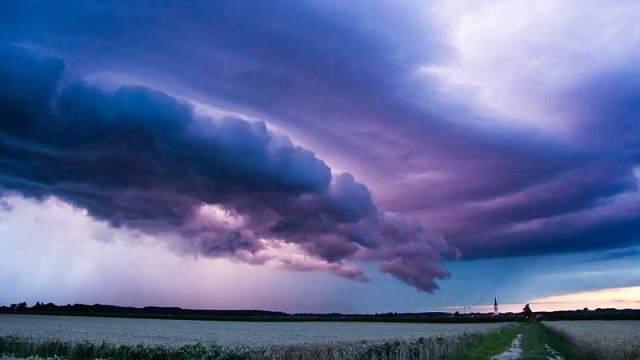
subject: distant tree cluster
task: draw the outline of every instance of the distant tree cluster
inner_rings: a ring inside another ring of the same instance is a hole
[[[20,303],[12,304],[10,305],[10,309],[15,310],[23,310],[27,309],[27,304],[26,302],[22,302]]]
[[[526,321],[531,321],[535,320],[535,315],[531,309],[529,304],[527,303],[523,309],[523,313],[522,313]]]

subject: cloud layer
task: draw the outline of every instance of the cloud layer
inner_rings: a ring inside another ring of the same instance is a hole
[[[581,251],[621,247],[638,243],[640,202],[637,191],[640,130],[638,119],[640,94],[638,2],[625,0],[550,1],[411,1],[398,5],[383,1],[341,3],[277,1],[266,4],[251,2],[167,2],[162,5],[113,1],[101,4],[28,0],[6,4],[0,15],[0,39],[59,54],[80,77],[113,83],[137,83],[216,106],[242,115],[263,119],[338,169],[347,170],[366,185],[380,208],[420,219],[431,230],[442,235],[468,259]],[[329,209],[331,221],[341,225],[367,213],[367,201],[353,201],[357,206],[342,208],[333,202],[340,192],[352,193],[357,187],[353,181],[340,185],[354,190],[337,190],[338,178],[312,161],[298,161],[302,153],[291,151],[291,166],[278,163],[260,171],[290,171],[291,184],[276,176],[260,186],[330,195],[315,196],[310,205]],[[47,72],[23,69],[21,79],[31,80],[12,91],[13,101],[32,112],[48,100],[58,63],[50,59]],[[298,243],[290,252],[311,251],[326,260],[348,256],[366,240],[353,232],[365,231],[349,225],[350,241],[331,247],[332,239]],[[103,104],[141,91],[133,88],[103,93],[85,84],[77,84],[60,92],[60,101],[78,95],[78,103],[66,104],[68,113],[90,110],[77,108],[93,92]],[[305,212],[295,212],[304,196],[293,197],[285,202],[276,201],[277,212],[286,218],[272,227],[286,236],[296,232]],[[234,208],[205,208],[203,212],[231,216],[221,224],[262,219],[269,214],[235,212]],[[232,174],[242,183],[256,180],[250,172]],[[304,226],[317,232],[325,225],[316,218]],[[271,209],[273,198],[261,193],[265,207]],[[397,261],[385,260],[394,269],[406,269]],[[21,121],[14,121],[12,132],[19,133]],[[29,91],[38,96],[20,98]],[[386,217],[378,225],[394,222]],[[195,223],[217,222],[200,219]]]
[[[435,279],[448,276],[440,264],[442,256],[455,254],[443,238],[428,233],[419,222],[381,211],[373,204],[369,190],[347,173],[336,174],[310,151],[295,145],[286,137],[268,130],[264,122],[227,117],[218,118],[196,115],[190,106],[164,93],[143,86],[123,86],[107,89],[79,80],[60,81],[64,65],[61,61],[22,47],[4,46],[1,50],[0,76],[3,80],[0,91],[0,109],[3,113],[0,142],[0,186],[6,190],[41,199],[54,196],[86,210],[94,217],[116,227],[123,227],[174,239],[170,245],[178,251],[216,257],[230,257],[254,264],[270,264],[294,270],[321,270],[352,279],[367,281],[366,275],[350,263],[354,261],[377,261],[380,269],[421,290],[430,292],[437,287]]]

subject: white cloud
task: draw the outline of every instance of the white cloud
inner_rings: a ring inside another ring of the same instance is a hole
[[[632,286],[634,287],[615,288],[611,288],[565,294],[532,299],[530,302],[532,307],[548,311],[556,310],[577,309],[587,308],[591,309],[602,308],[617,308],[621,309],[630,308],[634,309],[640,307],[640,286]]]
[[[588,308],[592,310],[600,308],[637,309],[640,305],[640,286],[632,286],[634,287],[612,288],[608,288],[590,291],[585,291],[530,299],[527,303],[529,303],[533,311],[550,311],[573,310],[580,310],[584,308]],[[493,304],[486,305],[464,306],[452,306],[445,308],[452,311],[481,312],[493,312]],[[525,303],[508,303],[506,304],[499,304],[499,311],[502,313],[509,312],[518,313],[522,311]]]
[[[227,228],[240,228],[244,223],[244,219],[233,210],[227,209],[220,205],[212,204],[202,204],[199,209],[194,221],[205,225],[212,225]]]
[[[454,55],[442,64],[427,64],[419,69],[419,73],[438,79],[442,85],[440,91],[469,103],[487,115],[502,119],[507,126],[532,127],[560,134],[571,130],[572,119],[554,101],[559,92],[578,81],[598,72],[631,66],[640,59],[640,21],[640,3],[633,1],[605,1],[599,0],[579,1],[533,0],[499,1],[443,1],[435,1],[428,12],[443,35],[444,41],[453,48]]]

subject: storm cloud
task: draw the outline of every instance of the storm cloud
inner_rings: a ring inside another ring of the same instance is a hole
[[[435,280],[449,276],[441,266],[442,256],[456,256],[456,252],[443,238],[427,232],[419,222],[379,210],[373,203],[369,189],[348,173],[332,173],[331,169],[312,152],[294,144],[286,137],[269,130],[264,122],[232,117],[216,118],[197,114],[191,106],[165,93],[141,86],[102,87],[69,76],[63,82],[64,62],[24,46],[2,46],[0,105],[2,115],[0,145],[0,187],[38,200],[54,196],[88,211],[90,215],[115,227],[122,227],[168,238],[175,250],[204,256],[228,257],[255,264],[269,264],[295,270],[319,270],[355,280],[368,281],[366,275],[351,263],[355,261],[377,261],[381,269],[420,290],[431,292],[437,287]]]
[[[638,63],[640,5],[633,1],[546,1],[477,2],[460,0],[405,2],[401,5],[380,1],[337,3],[319,1],[227,2],[157,3],[109,1],[104,3],[36,1],[6,3],[0,14],[0,39],[58,54],[80,78],[113,83],[137,83],[267,122],[335,167],[347,171],[369,188],[365,197],[356,183],[309,161],[298,161],[301,153],[290,149],[290,166],[280,162],[256,169],[236,146],[227,149],[245,172],[230,172],[216,185],[227,190],[214,193],[242,193],[240,184],[261,190],[251,196],[265,207],[241,203],[245,197],[218,200],[231,208],[204,207],[203,213],[220,214],[255,225],[269,223],[269,231],[288,238],[302,231],[314,233],[313,242],[297,236],[295,251],[308,251],[333,264],[339,259],[377,258],[361,252],[376,243],[357,222],[364,224],[382,211],[371,209],[371,195],[379,208],[416,218],[462,251],[463,259],[574,252],[621,247],[638,244],[640,207],[637,190],[640,135]],[[11,93],[15,118],[30,116],[53,96],[61,118],[79,113],[108,115],[115,98],[142,97],[140,87],[105,92],[85,83],[61,85],[46,79],[61,71],[59,59],[40,64],[49,70],[22,69],[26,82]],[[182,198],[162,188],[152,198],[164,206],[149,206],[159,212],[183,214]],[[345,242],[314,235],[324,231],[325,222],[312,214],[326,213],[328,223],[341,225],[328,233],[351,239]],[[389,258],[375,260],[405,275],[416,269]],[[259,125],[217,124],[212,128],[260,133]],[[23,120],[11,123],[13,142],[18,140]],[[385,215],[375,226],[394,223]],[[358,197],[353,201],[336,201],[348,195]],[[171,103],[157,92],[155,101]],[[228,170],[221,161],[215,174]],[[161,178],[169,188],[176,180]],[[188,196],[201,196],[194,186]],[[103,112],[82,103],[105,107]],[[279,171],[289,171],[289,175],[277,178]],[[283,217],[275,222],[271,210]],[[167,105],[180,116],[181,108]],[[262,261],[257,255],[244,261]],[[384,251],[402,253],[401,247]],[[119,220],[102,213],[117,225]]]

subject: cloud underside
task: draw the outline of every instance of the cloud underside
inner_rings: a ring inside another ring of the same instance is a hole
[[[312,152],[294,144],[286,137],[270,131],[263,122],[230,117],[217,118],[197,115],[190,106],[165,93],[143,86],[122,86],[108,90],[81,80],[59,81],[65,69],[62,61],[22,47],[6,46],[0,49],[0,114],[0,188],[32,198],[43,199],[53,196],[88,211],[90,215],[115,227],[125,227],[165,238],[176,251],[212,257],[227,257],[254,264],[264,264],[300,271],[323,271],[351,279],[367,281],[367,276],[353,264],[359,262],[377,262],[381,271],[392,275],[417,289],[429,292],[437,288],[436,280],[448,277],[440,264],[442,257],[456,253],[442,237],[427,232],[420,223],[379,209],[373,204],[369,189],[348,173],[332,174],[331,169]]]
[[[636,1],[582,1],[577,4],[550,0],[498,2],[439,1],[395,3],[368,1],[367,5],[319,2],[275,2],[267,5],[241,2],[198,2],[185,6],[169,3],[154,7],[115,0],[99,5],[24,0],[7,4],[0,16],[0,39],[29,44],[58,53],[88,73],[113,81],[130,78],[181,94],[187,94],[263,118],[288,133],[339,168],[347,169],[374,190],[379,207],[418,218],[461,250],[465,258],[540,254],[618,247],[638,242],[640,209],[635,172],[640,153],[638,48],[640,44],[638,21],[640,7]]]
[[[448,243],[461,250],[465,259],[587,251],[637,245],[640,233],[640,198],[637,191],[640,165],[640,88],[639,25],[640,5],[633,1],[552,1],[470,2],[462,0],[407,1],[401,5],[375,1],[346,3],[314,2],[201,2],[152,6],[115,0],[102,4],[22,0],[6,4],[0,15],[0,39],[50,51],[73,63],[70,67],[95,83],[141,83],[242,114],[268,120],[269,125],[283,130],[337,168],[346,169],[373,191],[378,207],[420,219],[430,231],[444,235]],[[236,204],[239,198],[206,202],[193,209],[193,223],[254,224],[253,219],[268,217],[271,210],[253,215],[253,209],[278,207],[276,214],[285,220],[271,224],[270,231],[295,232],[304,212],[291,211],[307,198],[297,194],[282,201],[268,189],[317,194],[334,192],[337,177],[308,161],[305,169],[288,168],[295,175],[260,181],[254,174],[285,169],[282,164],[250,172],[228,172],[223,163],[216,163],[216,175],[227,171],[218,189],[238,187],[233,193],[241,193],[248,178],[254,181],[256,204]],[[81,99],[68,101],[74,91],[100,98],[91,104],[104,104],[140,90],[99,91],[83,83],[45,90],[22,101],[22,108],[35,109],[50,101],[60,119],[80,110]],[[297,240],[288,258],[270,262],[275,265],[298,261],[301,254],[334,266],[355,251],[357,261],[372,245],[358,236],[345,243],[326,237],[316,243]],[[148,189],[165,214],[182,213],[182,198],[169,191],[175,179],[164,179],[163,188]],[[23,84],[44,83],[57,72],[15,67],[3,59],[3,64],[21,73],[22,87],[16,80],[10,96],[29,90]],[[20,143],[21,121],[6,122],[15,145]],[[388,266],[408,273],[416,268],[387,257]],[[95,215],[121,225],[132,221],[100,213]],[[71,187],[83,197],[81,188],[68,179],[54,185]],[[39,152],[58,149],[48,142],[40,142]],[[327,217],[330,224],[341,211],[357,213],[363,209],[341,210]],[[279,237],[269,237],[269,249],[280,246]],[[203,190],[200,182],[186,192],[190,196]],[[317,220],[306,228],[318,232],[323,225]],[[253,168],[248,158],[235,154],[245,162],[241,169]],[[97,193],[114,200],[109,187]],[[87,209],[102,199],[93,193]],[[132,175],[143,171],[125,163]],[[140,216],[134,219],[142,226],[150,220]],[[225,133],[226,125],[211,125]],[[127,197],[142,197],[131,189]],[[31,186],[44,186],[36,178]],[[131,105],[141,113],[150,110]],[[129,202],[119,198],[116,207]],[[207,132],[192,131],[203,138]],[[250,217],[242,206],[252,209]]]

